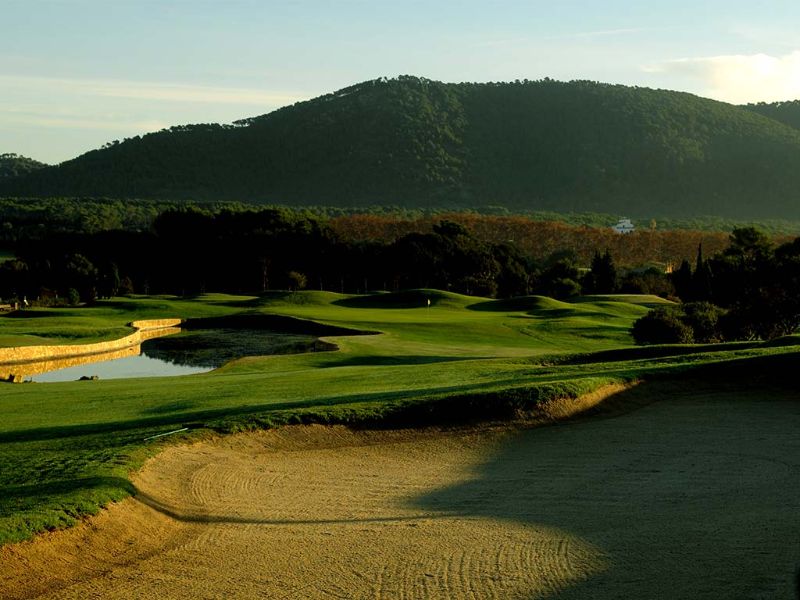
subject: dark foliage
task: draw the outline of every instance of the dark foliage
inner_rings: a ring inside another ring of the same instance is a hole
[[[692,280],[693,276],[692,270],[688,260],[683,260],[679,268],[672,273],[670,278],[674,287],[676,295],[684,300],[688,300],[691,296],[693,292]]]
[[[745,108],[770,118],[788,125],[796,129],[800,129],[800,100],[782,102],[749,104]]]
[[[714,343],[722,341],[723,337],[721,330],[720,318],[725,314],[718,306],[705,302],[698,302],[681,305],[657,308],[635,322],[632,330],[632,334],[637,344],[709,343]]]
[[[681,311],[672,307],[664,308],[658,307],[636,321],[632,329],[632,334],[637,344],[665,344],[690,343],[694,341],[692,329],[683,322]]]
[[[643,271],[634,271],[630,272],[623,277],[619,289],[620,292],[626,294],[650,294],[666,298],[676,296],[675,287],[670,279],[663,271],[656,268],[649,268]]]
[[[592,260],[590,270],[584,278],[583,283],[583,289],[586,294],[610,294],[617,291],[618,283],[616,267],[608,248],[603,255],[596,251]]]
[[[678,294],[683,300],[694,301],[672,309],[668,316],[670,321],[679,320],[691,330],[695,342],[713,342],[723,340],[767,340],[795,333],[800,326],[800,238],[776,248],[767,236],[753,227],[736,228],[730,236],[729,247],[705,261],[701,249],[698,253],[696,268],[693,274],[687,262],[671,276]],[[634,326],[634,335],[639,343],[659,343],[663,336],[655,323],[667,320],[665,315],[652,313],[643,318],[638,337]]]
[[[694,343],[714,343],[722,341],[724,337],[721,328],[720,320],[725,313],[722,309],[708,302],[700,302],[687,303],[681,306],[682,313],[681,318],[682,322],[692,330],[692,335]]]
[[[292,290],[306,288],[347,292],[366,292],[370,290],[430,287],[474,295],[511,296],[528,294],[532,267],[511,244],[491,244],[475,238],[464,226],[443,220],[429,234],[411,233],[391,243],[341,241],[324,222],[288,211],[272,210],[210,213],[192,209],[166,211],[157,217],[150,232],[103,231],[92,234],[57,234],[20,241],[16,259],[0,264],[0,297],[72,296],[68,290],[75,289],[84,303],[123,292],[190,294],[214,291],[257,293],[275,289]]]
[[[566,299],[580,294],[582,289],[580,282],[580,276],[578,270],[570,258],[566,257],[558,259],[543,270],[538,277],[535,289],[537,294],[544,295],[559,299]]]
[[[11,153],[0,154],[0,179],[16,177],[24,175],[38,170],[47,167],[48,165],[27,157]]]

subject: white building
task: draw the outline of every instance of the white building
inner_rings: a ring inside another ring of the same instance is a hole
[[[630,219],[626,218],[621,218],[616,225],[615,224],[612,228],[616,233],[621,234],[628,234],[633,232],[635,228],[633,224]]]

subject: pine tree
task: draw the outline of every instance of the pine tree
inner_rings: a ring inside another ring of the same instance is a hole
[[[712,297],[712,276],[710,268],[707,261],[703,258],[702,243],[698,245],[698,251],[695,270],[692,279],[692,289],[691,300],[696,301],[710,301]]]

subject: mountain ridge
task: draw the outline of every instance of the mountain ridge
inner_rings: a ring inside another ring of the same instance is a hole
[[[469,207],[497,205],[512,209],[663,215],[710,214],[729,217],[800,218],[800,131],[790,124],[789,109],[767,105],[734,106],[685,93],[583,81],[561,82],[552,80],[448,84],[411,76],[362,82],[325,95],[227,125],[205,124],[180,126],[106,145],[62,164],[0,182],[0,196],[102,196],[126,198],[230,200],[297,205],[367,206],[374,205]]]

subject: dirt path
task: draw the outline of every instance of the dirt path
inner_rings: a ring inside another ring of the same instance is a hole
[[[661,393],[663,400],[622,416],[524,431],[476,433],[354,433],[341,428],[316,427],[246,435],[170,449],[149,464],[135,481],[142,494],[117,506],[84,527],[0,552],[0,597],[95,598],[642,598],[794,598],[794,572],[800,564],[800,398],[696,392],[691,399],[670,399],[669,388],[624,391],[634,401],[643,394]]]

